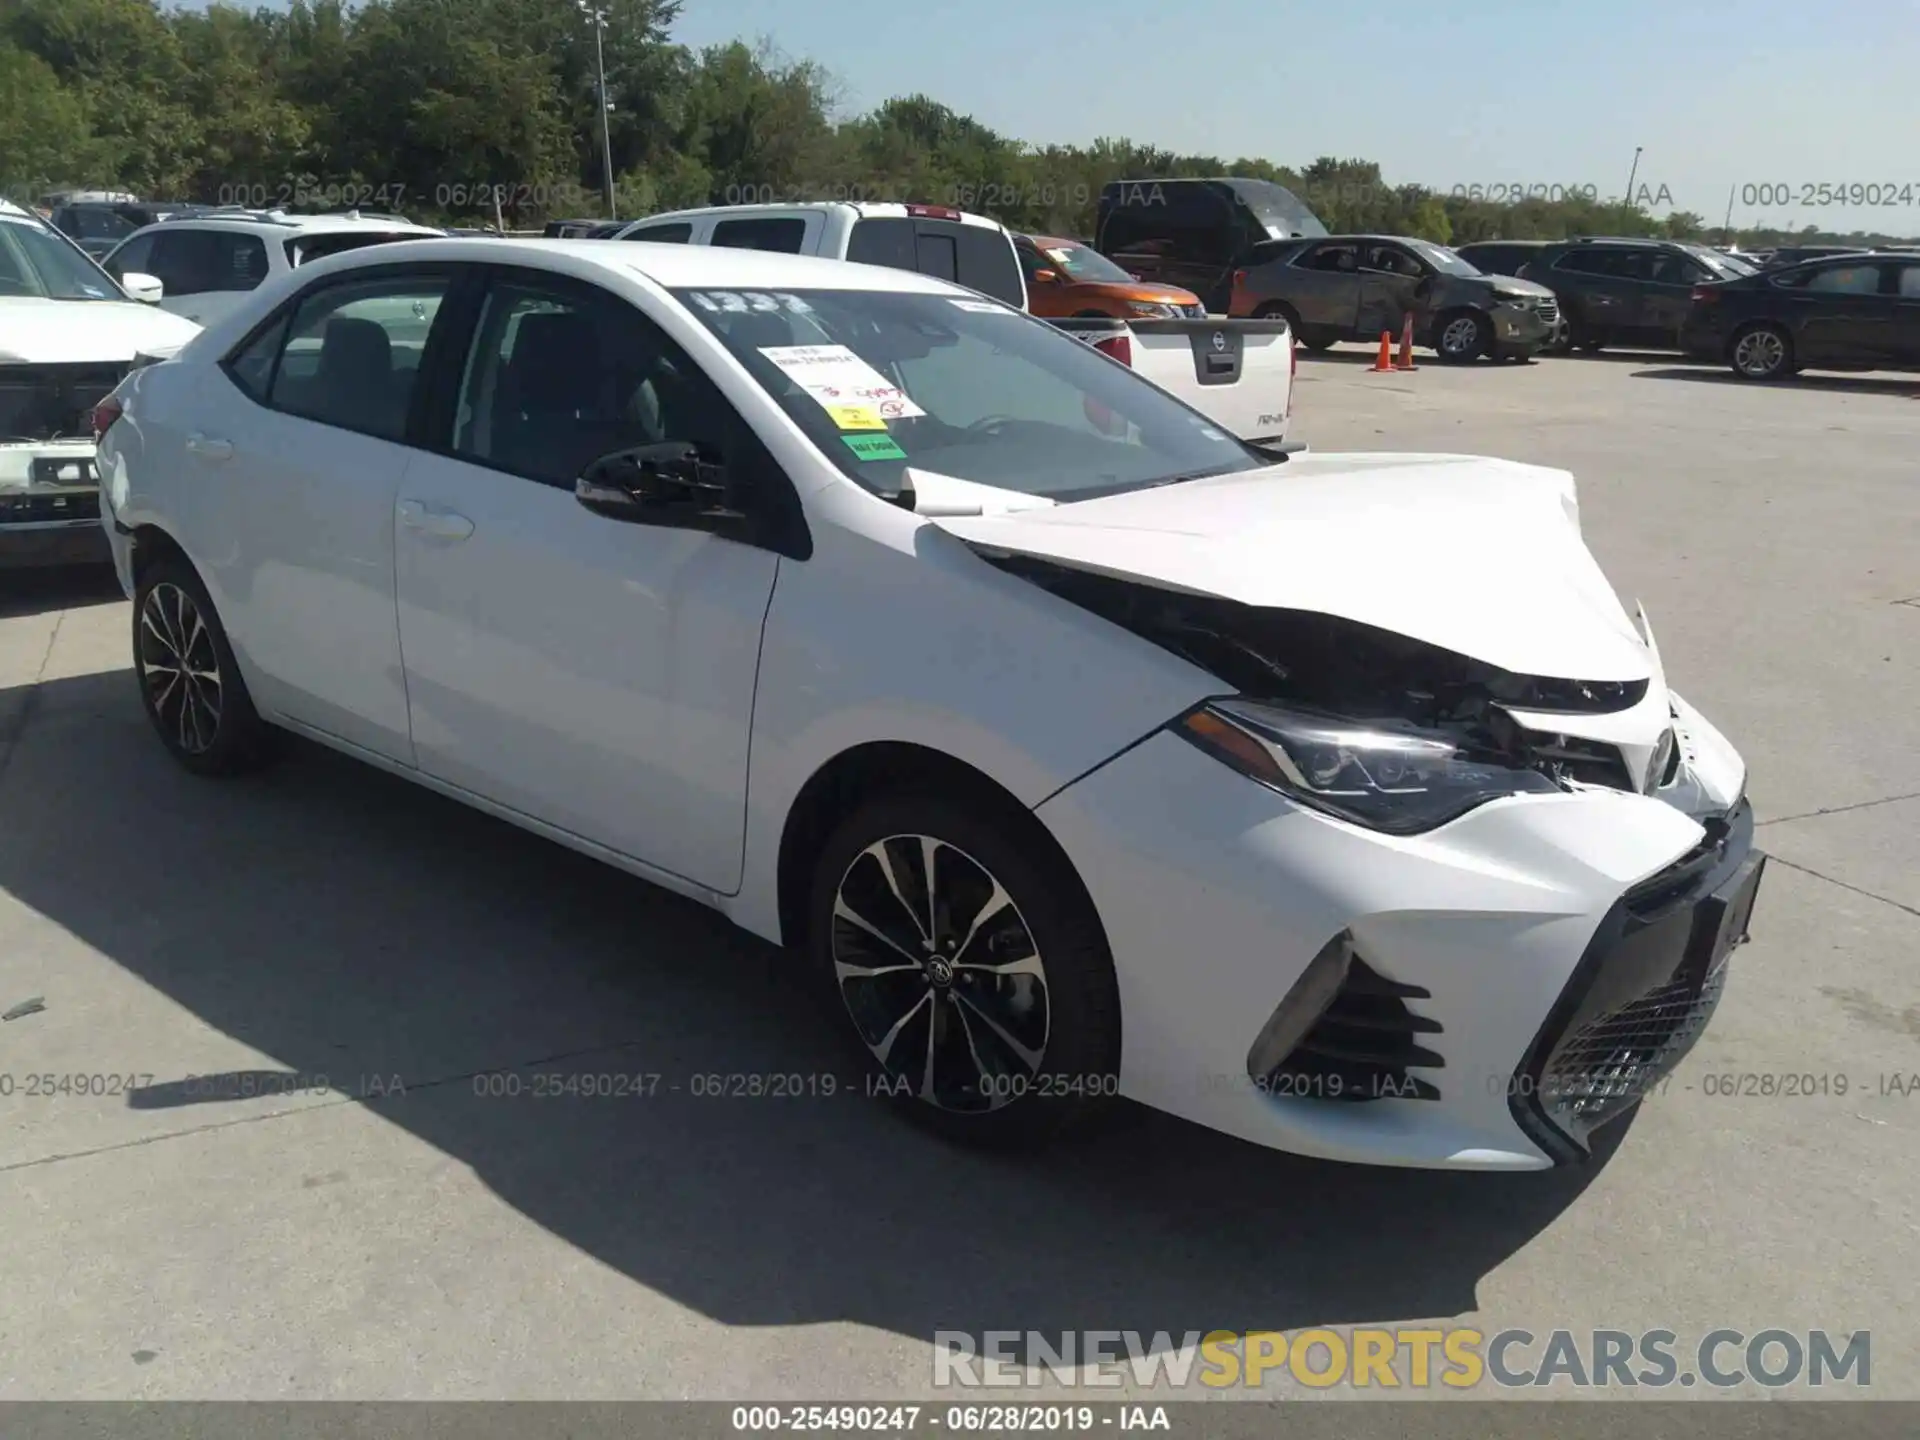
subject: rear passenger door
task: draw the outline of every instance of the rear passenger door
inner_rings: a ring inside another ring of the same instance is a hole
[[[1643,264],[1644,277],[1635,320],[1635,342],[1657,348],[1678,348],[1680,328],[1690,310],[1693,287],[1713,279],[1705,266],[1679,251],[1649,252]]]
[[[1303,329],[1332,339],[1348,339],[1357,336],[1362,286],[1360,270],[1361,243],[1353,240],[1329,240],[1310,243],[1289,266],[1278,266],[1261,273],[1275,298],[1286,301],[1297,311]]]
[[[1637,304],[1636,282],[1629,278],[1635,252],[1622,246],[1582,245],[1567,249],[1540,279],[1556,292],[1577,340],[1618,341],[1633,334]]]
[[[958,283],[1022,309],[1026,307],[1026,287],[1009,233],[995,227],[919,217],[865,217],[856,221],[849,236],[846,260],[907,270]]]
[[[236,646],[252,664],[247,678],[261,707],[379,756],[410,765],[413,756],[395,613],[394,503],[411,459],[419,372],[442,308],[462,267],[414,265],[360,269],[314,282],[240,343],[195,398],[183,466],[193,483],[183,487],[197,509],[186,531],[207,541],[194,562],[210,573]]]
[[[1895,363],[1909,367],[1920,367],[1920,260],[1898,266],[1895,278]]]

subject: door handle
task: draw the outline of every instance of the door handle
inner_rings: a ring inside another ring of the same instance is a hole
[[[471,536],[475,528],[473,522],[466,517],[450,511],[431,509],[416,501],[405,501],[398,507],[402,524],[414,531],[437,538],[462,540]]]
[[[200,432],[192,432],[186,438],[185,445],[188,452],[203,459],[215,462],[222,462],[232,458],[233,446],[229,441],[208,436]]]

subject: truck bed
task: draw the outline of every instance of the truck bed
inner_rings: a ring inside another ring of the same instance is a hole
[[[1087,318],[1057,318],[1047,322],[1113,355],[1124,336],[1127,363],[1145,378],[1213,420],[1239,438],[1269,444],[1284,442],[1290,418],[1294,369],[1293,337],[1285,320],[1188,319],[1139,319],[1128,321]]]

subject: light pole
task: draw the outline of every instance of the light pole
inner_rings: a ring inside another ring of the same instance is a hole
[[[1626,197],[1626,203],[1630,206],[1634,205],[1633,196],[1633,182],[1637,175],[1637,167],[1644,147],[1636,146],[1628,183]]]
[[[607,95],[604,61],[604,35],[608,19],[607,11],[589,4],[587,0],[575,0],[579,10],[594,27],[596,42],[596,69],[598,104],[600,115],[606,200],[609,219],[617,219],[613,166],[611,151],[609,115],[611,108]]]

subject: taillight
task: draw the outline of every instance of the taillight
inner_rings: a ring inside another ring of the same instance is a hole
[[[1123,333],[1093,342],[1095,348],[1124,364],[1131,366],[1131,351],[1130,334]]]
[[[1246,281],[1248,273],[1245,269],[1238,269],[1233,272],[1232,283],[1236,288],[1242,286]]]
[[[948,207],[914,204],[908,204],[905,208],[908,214],[912,216],[956,221],[963,218],[961,210]]]
[[[92,412],[91,421],[94,439],[97,443],[116,420],[120,419],[124,412],[122,403],[115,396],[109,395],[95,406]]]
[[[1695,286],[1691,292],[1691,300],[1695,303],[1701,303],[1716,302],[1720,296],[1718,290],[1708,286]]]

